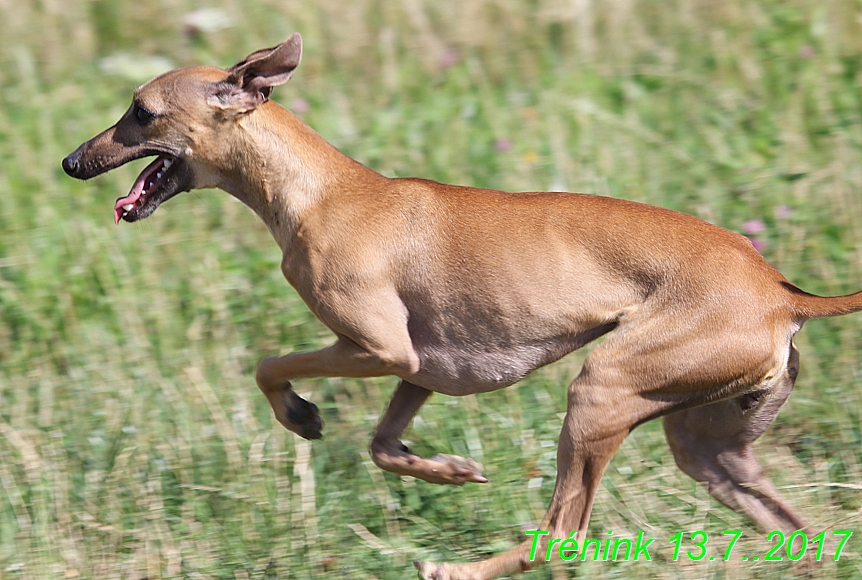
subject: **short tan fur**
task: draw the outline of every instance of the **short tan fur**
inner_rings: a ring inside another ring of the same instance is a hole
[[[320,438],[322,422],[315,406],[295,395],[290,381],[311,377],[367,377],[394,375],[402,379],[370,445],[373,459],[383,469],[440,484],[486,482],[476,461],[448,455],[422,458],[405,447],[398,439],[429,394],[464,395],[500,389],[604,334],[608,338],[592,352],[568,390],[567,410],[558,448],[558,476],[550,506],[540,526],[554,539],[586,531],[592,504],[603,471],[625,436],[641,422],[661,416],[676,463],[724,504],[744,514],[765,530],[793,530],[805,527],[764,475],[750,449],[788,398],[798,372],[798,354],[791,340],[807,318],[839,315],[862,310],[862,294],[833,298],[814,297],[796,288],[766,262],[744,237],[679,212],[611,198],[565,193],[509,193],[448,185],[420,179],[388,179],[343,155],[292,114],[268,98],[273,87],[287,81],[300,63],[302,41],[297,33],[276,48],[258,51],[228,70],[200,66],[169,72],[140,87],[129,110],[116,125],[85,143],[62,162],[66,172],[84,180],[143,156],[159,156],[115,207],[116,220],[134,221],[149,216],[159,204],[183,190],[220,187],[250,206],[267,225],[283,252],[282,271],[316,316],[337,336],[333,345],[318,351],[263,358],[255,376],[281,424],[305,438]],[[532,567],[528,541],[488,560],[470,563],[416,563],[425,579],[484,579]]]

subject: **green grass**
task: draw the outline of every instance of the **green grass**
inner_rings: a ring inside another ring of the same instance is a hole
[[[278,249],[252,213],[220,191],[184,194],[138,225],[112,226],[112,201],[126,192],[142,162],[85,184],[66,178],[59,166],[63,155],[119,118],[154,55],[178,65],[204,63],[228,66],[256,48],[274,45],[298,29],[305,39],[304,62],[292,81],[274,95],[290,108],[301,98],[309,105],[303,118],[342,150],[383,173],[512,190],[560,189],[616,196],[682,210],[734,230],[761,219],[764,256],[794,282],[812,293],[841,294],[862,288],[862,11],[853,0],[564,2],[555,0],[294,2],[214,0],[234,26],[192,36],[183,34],[182,18],[197,4],[115,0],[0,2],[0,578],[47,578],[409,578],[413,558],[475,560],[524,540],[522,526],[538,523],[551,494],[566,385],[579,372],[580,352],[504,391],[460,399],[434,396],[406,436],[419,453],[452,452],[482,460],[492,484],[455,489],[400,479],[371,465],[366,444],[396,380],[300,380],[296,389],[320,405],[327,426],[324,442],[302,442],[276,424],[251,375],[259,357],[322,346],[331,339],[280,275]],[[862,316],[810,322],[797,338],[803,362],[796,392],[757,448],[765,469],[815,530],[851,529],[855,532],[838,563],[827,561],[814,577],[861,578]],[[722,562],[725,529],[745,530],[735,555],[764,553],[771,543],[676,469],[657,422],[631,434],[607,471],[593,511],[591,533],[655,537],[654,561],[544,567],[527,578],[779,578],[789,572],[781,562]],[[670,561],[668,538],[679,531],[707,531],[716,562]],[[121,74],[102,73],[100,59],[121,54],[140,60]]]

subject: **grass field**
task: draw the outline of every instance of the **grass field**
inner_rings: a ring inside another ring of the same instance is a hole
[[[226,66],[299,30],[305,40],[304,64],[274,96],[342,150],[382,173],[511,190],[567,190],[621,197],[678,209],[751,236],[769,262],[810,293],[844,294],[862,287],[862,4],[852,0],[666,0],[317,0],[213,0],[203,14],[198,3],[145,0],[0,0],[0,577],[21,579],[292,578],[402,579],[414,577],[411,559],[476,560],[524,540],[523,529],[539,522],[554,486],[556,445],[567,384],[578,372],[587,348],[501,392],[459,399],[434,396],[406,435],[413,449],[469,455],[484,463],[491,484],[448,489],[383,473],[371,464],[366,444],[396,380],[301,380],[295,387],[322,407],[327,439],[309,444],[277,425],[251,374],[261,356],[323,346],[331,339],[280,275],[278,249],[251,211],[219,191],[183,194],[137,225],[112,225],[113,200],[127,192],[143,160],[86,184],[64,176],[61,157],[123,114],[135,86],[167,67],[204,63]],[[837,564],[828,556],[814,578],[862,578],[862,315],[810,322],[797,337],[803,365],[794,395],[758,447],[761,461],[786,497],[818,531],[854,530]],[[544,567],[526,578],[778,578],[788,575],[787,562],[742,561],[741,555],[763,554],[773,543],[675,468],[658,422],[632,433],[607,471],[593,511],[591,535],[655,537],[652,562],[590,562]],[[712,561],[671,560],[670,536],[702,530],[709,534]],[[726,529],[744,530],[730,562],[723,562]]]

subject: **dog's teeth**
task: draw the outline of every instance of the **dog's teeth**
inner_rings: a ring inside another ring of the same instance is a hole
[[[172,164],[173,163],[172,160],[167,159],[163,162],[163,166],[166,171]]]
[[[123,206],[122,207],[126,212],[130,211],[133,209],[134,205],[130,203]]]
[[[157,179],[160,179],[162,177],[162,173],[160,172],[158,172],[157,175]]]

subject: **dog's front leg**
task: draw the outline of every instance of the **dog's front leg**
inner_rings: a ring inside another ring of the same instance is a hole
[[[268,400],[278,421],[289,430],[307,439],[320,439],[323,424],[316,405],[301,398],[293,391],[290,381],[294,379],[331,376],[360,378],[391,375],[408,376],[418,371],[419,361],[409,342],[400,341],[387,348],[363,346],[348,338],[341,336],[335,344],[319,351],[290,354],[278,357],[267,357],[261,360],[256,371],[257,384]]]
[[[462,485],[468,482],[484,483],[488,481],[482,474],[482,466],[474,460],[452,455],[438,454],[430,458],[419,457],[398,440],[419,409],[432,393],[428,390],[402,379],[377,429],[370,448],[372,460],[380,468],[397,474],[413,476],[432,483]]]

